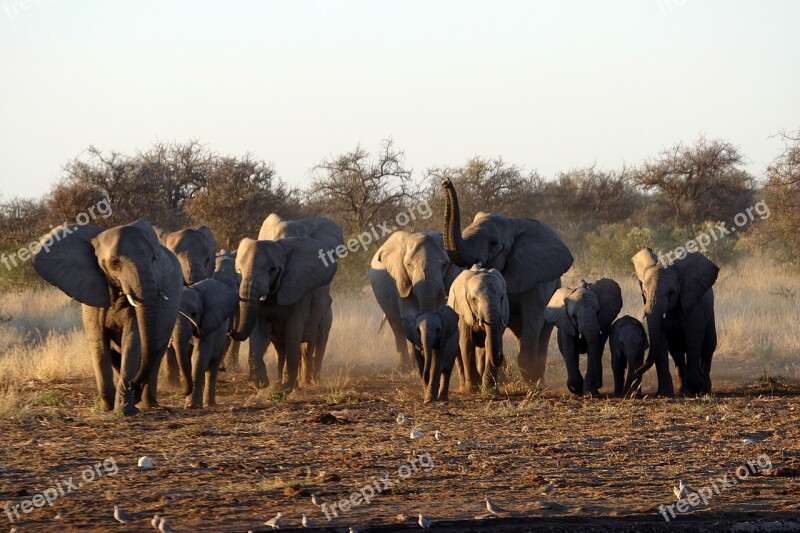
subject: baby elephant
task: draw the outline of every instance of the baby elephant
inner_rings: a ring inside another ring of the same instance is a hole
[[[640,321],[626,314],[614,322],[609,332],[609,343],[611,355],[611,361],[615,385],[615,395],[620,396],[629,395],[634,377],[635,371],[641,367],[644,361],[645,352],[650,346],[643,326]],[[627,377],[624,376],[627,367]]]
[[[181,295],[179,316],[173,332],[171,343],[175,349],[184,387],[187,408],[198,408],[216,405],[215,390],[218,371],[227,346],[227,333],[229,321],[234,315],[238,306],[238,295],[234,289],[215,279],[206,279],[184,288]]]
[[[453,309],[446,305],[432,312],[422,312],[412,316],[407,316],[402,319],[402,324],[407,338],[414,347],[414,353],[424,385],[424,401],[427,403],[439,400],[448,402],[448,390],[452,370],[459,353],[459,345],[458,328],[459,316]]]

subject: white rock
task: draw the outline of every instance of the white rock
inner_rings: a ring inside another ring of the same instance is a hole
[[[141,468],[152,468],[153,466],[153,462],[151,458],[147,456],[143,456],[138,459],[138,461],[137,466]]]

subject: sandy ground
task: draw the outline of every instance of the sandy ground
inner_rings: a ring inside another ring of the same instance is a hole
[[[183,411],[178,395],[162,390],[162,408],[128,419],[95,410],[93,380],[85,379],[46,386],[70,404],[64,407],[42,407],[1,423],[0,493],[7,506],[5,519],[20,531],[147,531],[152,514],[167,516],[175,531],[241,531],[265,529],[264,522],[281,511],[285,528],[298,527],[303,512],[325,531],[398,531],[415,529],[418,512],[435,522],[433,529],[460,531],[590,531],[729,530],[732,524],[772,522],[776,532],[800,521],[800,390],[790,386],[774,395],[757,386],[718,391],[713,397],[630,400],[611,398],[583,400],[555,391],[509,394],[489,399],[455,393],[447,404],[422,405],[417,379],[389,373],[354,376],[337,385],[297,391],[287,397],[250,389],[239,374],[223,374],[219,408],[199,411]],[[671,489],[680,477],[695,489],[710,486],[708,500],[666,522],[657,507],[676,503]],[[64,494],[15,518],[13,506],[60,486]],[[355,492],[371,498],[345,510],[329,507]],[[484,495],[508,511],[497,518],[485,518]],[[135,518],[127,525],[115,523],[112,510],[116,503]],[[740,470],[736,469],[760,458],[760,464],[772,463],[770,471]],[[328,515],[309,501],[314,492],[328,502]],[[137,469],[137,459],[145,454],[155,461],[153,469]],[[396,423],[398,412],[413,420],[412,427]],[[546,497],[541,491],[552,480],[556,488]],[[412,429],[423,432],[422,438],[410,439]],[[435,429],[446,435],[442,441],[433,437]],[[718,480],[727,474],[730,487]]]

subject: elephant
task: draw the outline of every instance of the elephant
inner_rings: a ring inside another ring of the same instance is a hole
[[[242,341],[250,337],[249,360],[252,380],[258,386],[269,386],[264,360],[264,355],[269,341],[274,342],[278,358],[278,380],[280,389],[293,389],[297,387],[302,343],[315,343],[319,337],[319,332],[323,317],[318,315],[322,306],[314,304],[315,290],[330,284],[337,270],[337,263],[324,264],[318,256],[325,245],[318,240],[307,237],[290,237],[277,240],[265,240],[243,239],[238,248],[235,262],[236,268],[242,279],[239,291],[239,314],[230,333],[234,340]]]
[[[642,366],[646,350],[649,348],[646,332],[641,322],[630,315],[626,315],[616,320],[611,326],[608,339],[611,355],[611,361],[614,378],[616,396],[626,396],[630,393],[634,383],[635,371]]]
[[[221,250],[219,254],[215,257],[215,269],[212,278],[223,283],[234,290],[238,296],[241,278],[235,269],[235,258],[236,252],[229,253],[227,250]],[[225,352],[219,371],[226,371],[226,365],[231,364],[238,368],[238,357],[241,343],[228,336],[228,341]],[[235,314],[238,315],[238,305]],[[236,316],[232,318],[235,320]]]
[[[238,307],[238,294],[235,289],[215,279],[206,279],[184,288],[181,295],[179,315],[172,334],[171,344],[176,353],[184,384],[185,404],[187,408],[196,408],[216,406],[216,382],[220,364],[225,354],[228,338],[227,334],[229,323]]]
[[[487,389],[495,389],[498,383],[498,371],[504,361],[503,346],[503,334],[509,322],[510,310],[505,280],[497,269],[487,269],[475,265],[471,269],[462,271],[452,283],[447,304],[459,315],[459,334],[460,362],[457,366],[463,390],[476,391],[480,385]]]
[[[321,369],[333,320],[332,300],[330,296],[330,283],[314,290],[311,298],[312,302],[311,316],[319,319],[317,326],[317,336],[308,342],[303,342],[301,350],[300,369],[300,380],[303,385],[319,385]],[[308,237],[320,241],[323,245],[324,251],[333,250],[344,243],[342,228],[337,224],[326,217],[318,216],[295,220],[285,220],[278,215],[273,213],[266,217],[259,233],[259,240],[276,240],[292,237]]]
[[[719,267],[699,252],[689,253],[673,262],[672,266],[659,266],[658,259],[650,248],[644,248],[633,256],[632,260],[641,289],[650,345],[647,361],[635,372],[638,379],[655,363],[658,380],[658,396],[672,396],[674,392],[667,356],[668,350],[675,363],[679,383],[678,392],[692,395],[711,392],[710,368],[717,341],[715,321],[713,287],[719,272]]]
[[[598,396],[598,389],[602,387],[602,357],[611,325],[621,310],[623,302],[620,287],[614,280],[603,278],[590,284],[583,280],[577,288],[561,288],[555,291],[545,311],[545,321],[557,327],[558,346],[565,360],[568,375],[567,386],[572,394],[581,395]],[[585,378],[580,374],[579,355],[583,353],[587,353],[587,369]]]
[[[184,285],[188,286],[208,278],[213,274],[215,266],[216,241],[210,227],[202,226],[196,229],[187,229],[172,231],[160,228],[154,228],[161,244],[168,248],[179,260],[184,280]],[[166,372],[167,382],[172,385],[180,384],[179,365],[172,344],[169,345],[166,355]]]
[[[82,317],[91,352],[101,408],[105,410],[117,409],[126,415],[138,414],[137,401],[145,408],[158,406],[156,395],[158,370],[177,317],[183,279],[179,262],[173,253],[160,244],[153,227],[143,219],[133,223],[108,229],[92,225],[57,227],[41,241],[41,247],[32,260],[34,268],[40,276],[82,304]]]
[[[459,316],[450,306],[444,305],[431,312],[420,312],[415,315],[407,315],[403,317],[402,324],[406,337],[413,347],[415,359],[423,382],[425,403],[440,401],[448,401],[449,384],[452,370],[459,353],[459,338],[458,334]]]
[[[574,257],[554,229],[539,221],[527,218],[512,218],[480,212],[476,214],[471,224],[461,232],[460,210],[455,187],[448,177],[441,184],[446,194],[444,221],[444,244],[451,261],[457,265],[468,268],[475,264],[499,270],[505,280],[511,315],[508,325],[517,340],[519,368],[524,381],[535,385],[544,375],[549,339],[553,327],[544,321],[544,310],[552,295],[560,286],[560,276],[570,268]]]
[[[398,367],[399,371],[409,371],[413,366],[406,337],[401,319],[408,314],[415,315],[420,312],[432,312],[445,304],[452,281],[463,269],[452,264],[445,251],[442,234],[426,233],[414,233],[398,230],[391,234],[373,256],[370,271],[370,283],[375,297],[384,314],[385,320],[391,328],[395,339]]]

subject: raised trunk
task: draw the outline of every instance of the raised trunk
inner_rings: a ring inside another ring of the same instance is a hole
[[[460,220],[460,209],[456,192],[454,186],[450,180],[446,179],[443,184],[443,188],[446,194],[445,213],[443,236],[445,248],[451,261],[458,266],[467,267],[471,267],[476,261],[476,254],[471,250],[468,242],[463,239],[462,234]]]

